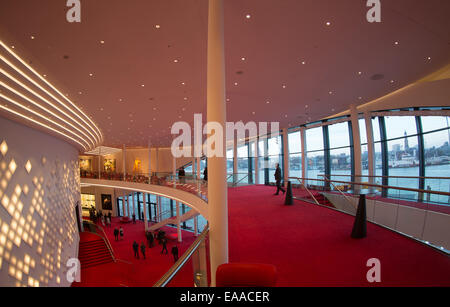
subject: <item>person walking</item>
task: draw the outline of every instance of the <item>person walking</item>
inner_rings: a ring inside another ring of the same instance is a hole
[[[148,231],[146,237],[147,235],[147,239],[149,248],[153,247],[154,237],[151,231]]]
[[[166,254],[168,254],[167,245],[167,240],[164,236],[164,238],[162,238],[161,242],[163,246],[161,253],[162,254],[163,254],[165,250]]]
[[[205,167],[203,174],[204,175],[203,179],[204,181],[208,181],[208,174],[207,167]]]
[[[174,245],[172,248],[171,252],[174,258],[174,262],[178,261],[178,249],[177,245]]]
[[[132,247],[133,247],[134,255],[135,258],[139,259],[139,244],[135,241],[134,240]]]
[[[124,232],[122,227],[120,227],[119,231],[120,235],[120,239],[123,240],[124,236]]]
[[[113,232],[114,232],[115,241],[118,241],[119,237],[119,230],[116,228],[115,227]]]
[[[277,162],[276,167],[275,173],[274,175],[276,182],[277,190],[275,194],[273,195],[279,195],[279,193],[280,189],[283,193],[284,195],[285,191],[281,185],[281,170],[278,163]]]
[[[142,256],[143,254],[143,258],[146,259],[145,253],[146,247],[144,242],[141,242],[141,247],[140,245]]]

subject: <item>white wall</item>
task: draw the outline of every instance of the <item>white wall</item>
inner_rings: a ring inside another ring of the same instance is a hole
[[[0,286],[69,286],[66,276],[66,264],[68,259],[77,257],[79,238],[75,208],[76,204],[80,202],[80,192],[78,158],[78,149],[59,139],[0,117],[0,143],[5,141],[8,149],[5,155],[0,154]],[[31,167],[29,174],[25,167],[29,160]]]

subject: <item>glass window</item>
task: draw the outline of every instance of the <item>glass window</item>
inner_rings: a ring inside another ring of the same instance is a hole
[[[444,128],[449,128],[450,121],[450,117],[446,116],[422,116],[421,118],[422,126],[422,130],[424,133]]]
[[[324,150],[323,133],[322,127],[316,127],[318,128],[307,129],[306,132],[306,147],[307,151]]]
[[[367,132],[366,128],[365,119],[359,119],[358,124],[359,122],[360,139],[361,144],[367,144]]]
[[[315,179],[318,178],[319,173],[320,174],[324,174],[325,170],[324,159],[324,155],[323,151],[317,151],[315,152],[307,153],[307,178]],[[311,182],[311,184],[316,184],[313,182]],[[324,178],[320,178],[318,179],[322,179]]]
[[[301,151],[301,144],[300,131],[296,131],[296,132],[289,133],[288,135],[289,153],[300,153]]]
[[[414,116],[385,116],[386,131],[386,135],[387,139],[391,139],[401,137],[415,135],[417,134],[416,121]]]
[[[350,146],[349,129],[348,122],[344,122],[342,123],[334,124],[328,126],[329,136],[329,140],[330,148],[332,148],[345,147]]]
[[[380,133],[379,119],[380,118],[376,117],[372,119],[372,124],[373,134],[374,142],[379,142],[381,140]]]

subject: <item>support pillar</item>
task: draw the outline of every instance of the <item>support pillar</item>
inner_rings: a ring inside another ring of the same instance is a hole
[[[373,128],[372,123],[371,116],[369,112],[365,112],[364,115],[366,130],[367,139],[368,157],[368,167],[369,183],[374,184],[375,182],[375,170],[375,154],[374,145]]]
[[[226,113],[225,90],[225,67],[224,44],[224,19],[223,0],[209,0],[208,27],[207,76],[207,122],[215,122],[222,126],[222,131],[226,131]],[[216,156],[208,158],[208,194],[210,231],[209,234],[210,254],[211,276],[211,286],[216,286],[216,271],[218,266],[228,262],[228,219],[227,196],[227,183],[226,156],[224,151],[219,157]],[[223,150],[225,151],[225,135],[222,141]]]
[[[350,105],[351,119],[352,132],[353,144],[354,167],[355,182],[361,182],[362,169],[361,164],[361,150],[360,131],[359,127],[358,112],[355,104]],[[362,186],[355,186],[353,190],[360,190]]]
[[[124,143],[123,147],[122,156],[122,162],[123,176],[123,180],[127,179],[126,178],[126,146]]]
[[[197,237],[198,235],[198,216],[196,216],[193,218],[194,222],[194,236]]]
[[[234,134],[233,136],[233,184],[237,182],[238,180],[238,149],[237,151],[238,145],[238,141],[236,136]]]
[[[302,167],[301,165],[302,173],[302,178],[306,178],[307,176],[307,158],[306,151],[307,153],[306,138],[306,130],[303,126],[300,130],[301,144],[301,152],[302,154],[301,159]],[[307,185],[307,181],[306,183],[305,180],[302,180],[304,185]]]
[[[180,208],[180,204],[177,200],[176,204],[176,208],[177,222],[177,232],[178,242],[182,242],[181,222]]]
[[[148,216],[147,203],[146,198],[147,200],[147,193],[143,193],[143,199],[144,215],[144,225],[145,231],[148,231],[149,226],[148,223]]]
[[[284,177],[284,185],[286,188],[289,180],[290,167],[289,162],[289,150],[288,133],[288,129],[286,128],[285,127],[282,131],[283,157],[283,167],[284,167],[283,171]]]
[[[255,142],[254,159],[255,180],[255,184],[259,184],[259,141],[257,137],[255,140]]]
[[[201,179],[201,157],[197,157],[196,159],[197,163],[197,179]]]

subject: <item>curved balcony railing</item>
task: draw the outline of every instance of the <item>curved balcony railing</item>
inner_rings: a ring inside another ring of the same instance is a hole
[[[446,192],[390,186],[360,182],[337,180],[331,180],[326,177],[319,179],[288,177],[292,181],[294,199],[310,201],[318,205],[322,205],[316,198],[320,194],[333,204],[334,209],[352,215],[356,214],[358,201],[361,194],[366,194],[366,204],[367,220],[371,222],[408,236],[439,249],[448,253],[450,249],[450,205],[446,203],[440,203],[423,201],[425,194],[430,194],[432,198],[437,196],[446,198],[450,201],[450,193]],[[410,194],[415,194],[413,198]],[[315,195],[312,199],[310,195]],[[409,196],[405,197],[406,192]]]
[[[208,287],[207,252],[207,246],[206,242],[208,238],[209,230],[209,224],[207,224],[202,232],[192,244],[168,271],[155,283],[153,287],[164,287],[169,284],[181,269],[191,260],[193,267],[193,284],[197,287]]]
[[[149,184],[174,188],[194,194],[206,202],[208,202],[207,191],[207,181],[195,178],[194,176],[180,176],[167,173],[137,173],[127,174],[112,172],[102,172],[100,173],[80,170],[80,177],[90,179],[98,179],[120,181]]]

